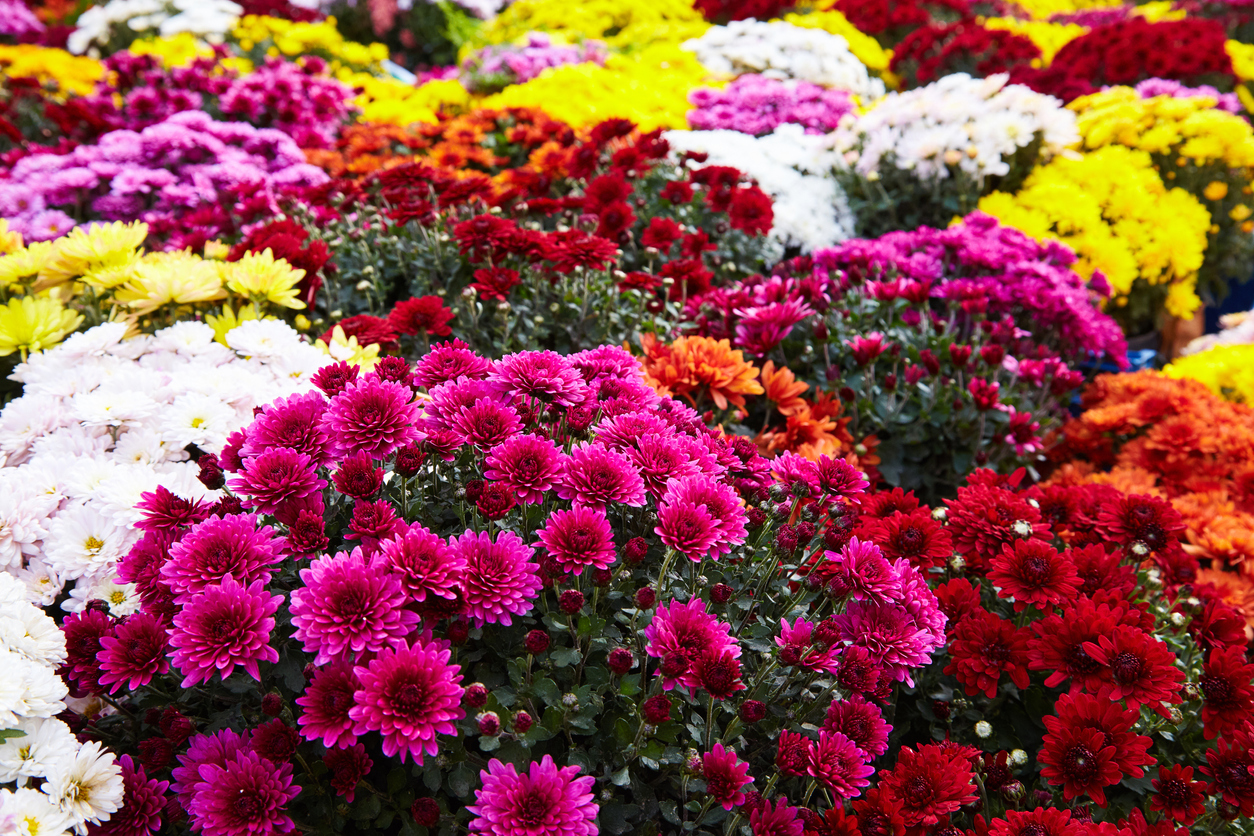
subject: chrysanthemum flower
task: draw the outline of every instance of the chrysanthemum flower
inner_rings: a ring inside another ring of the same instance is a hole
[[[1106,806],[1104,788],[1119,782],[1122,774],[1115,760],[1115,747],[1107,744],[1101,732],[1092,729],[1060,727],[1059,732],[1046,734],[1036,760],[1043,765],[1041,773],[1050,784],[1062,785],[1065,799],[1069,801],[1085,793],[1100,806]]]
[[[241,583],[249,584],[257,580],[268,583],[272,573],[272,567],[284,558],[271,526],[257,527],[257,518],[252,515],[229,515],[224,517],[213,517],[195,525],[182,538],[171,545],[168,559],[161,565],[161,578],[175,594],[177,603],[183,604],[205,587],[219,582],[228,573]]]
[[[673,480],[668,486],[662,500],[661,505],[682,505],[703,506],[715,522],[718,535],[712,547],[719,554],[726,554],[735,546],[743,543],[747,535],[746,525],[747,515],[734,489],[726,483],[705,473]]]
[[[696,475],[703,472],[697,461],[690,457],[680,438],[669,431],[665,434],[650,433],[637,437],[634,446],[626,446],[624,450],[638,469],[649,493],[656,497],[662,496],[671,480]]]
[[[1068,729],[1092,729],[1102,733],[1104,744],[1115,748],[1114,763],[1124,777],[1141,778],[1144,773],[1142,767],[1155,763],[1154,757],[1148,753],[1153,744],[1150,738],[1137,734],[1133,730],[1141,714],[1134,709],[1125,708],[1116,702],[1083,693],[1062,695],[1055,704],[1055,715],[1042,718],[1048,733],[1061,736]]]
[[[229,289],[238,295],[249,298],[253,303],[267,302],[278,306],[296,309],[306,308],[305,303],[298,299],[299,285],[305,274],[305,270],[293,268],[284,258],[275,258],[271,249],[267,248],[260,252],[245,252],[236,262],[221,263],[222,279]]]
[[[300,572],[304,587],[293,591],[291,595],[292,624],[296,627],[295,636],[306,652],[316,654],[315,663],[321,665],[336,659],[349,659],[364,653],[374,653],[389,647],[400,647],[417,624],[418,616],[405,608],[406,598],[398,578],[389,573],[370,571],[370,566],[359,548],[350,553],[322,557]]]
[[[165,792],[170,783],[148,778],[142,766],[136,764],[129,755],[123,755],[117,761],[121,768],[124,788],[122,803],[120,809],[111,814],[107,820],[93,827],[91,832],[100,836],[145,836],[160,832],[165,801]]]
[[[834,622],[841,640],[864,648],[889,671],[894,681],[912,682],[912,670],[928,663],[931,651],[937,646],[934,639],[921,629],[907,609],[895,604],[880,604],[869,601],[852,601],[844,612],[836,616]]]
[[[896,766],[891,770],[881,771],[879,790],[891,795],[901,806],[901,815],[907,826],[933,825],[978,797],[974,790],[971,766],[965,757],[950,755],[940,744],[924,744],[916,750],[906,747],[901,748]]]
[[[584,402],[588,395],[588,387],[579,371],[569,359],[551,351],[524,351],[508,355],[495,362],[487,378],[512,396],[520,396],[526,400],[536,399],[542,402],[570,406]]]
[[[462,586],[468,615],[480,624],[500,623],[508,626],[512,624],[512,616],[529,612],[542,584],[538,574],[539,564],[529,562],[534,550],[512,532],[501,531],[494,542],[488,532],[468,531],[448,544],[464,559],[466,568]]]
[[[845,735],[839,732],[820,731],[820,741],[812,752],[807,771],[810,776],[816,779],[837,798],[852,798],[861,794],[862,789],[869,785],[868,777],[876,771],[868,762],[868,755]]]
[[[1067,809],[1039,807],[1029,813],[1009,809],[1003,814],[1004,818],[993,819],[989,824],[989,836],[1077,836],[1081,831],[1076,822],[1072,821],[1072,812]]]
[[[29,296],[11,298],[6,305],[0,307],[0,356],[7,356],[19,351],[24,359],[27,352],[52,348],[77,329],[84,317],[75,311],[67,308],[54,298]]]
[[[1028,671],[1028,648],[1026,631],[1015,627],[1013,623],[989,612],[974,612],[953,629],[949,650],[950,660],[943,672],[956,676],[968,695],[982,693],[990,699],[996,696],[1000,675],[1005,671],[1018,688],[1025,689],[1030,683]]]
[[[526,503],[538,503],[542,501],[544,492],[553,488],[562,471],[564,454],[551,440],[532,434],[522,434],[508,438],[488,451],[485,462],[484,478],[507,485],[516,492],[520,501]]]
[[[348,385],[342,393],[333,398],[322,419],[324,427],[331,438],[334,450],[340,454],[364,452],[376,459],[385,459],[395,450],[419,439],[416,423],[419,415],[419,409],[408,386],[368,376]]]
[[[839,667],[839,646],[822,646],[816,643],[814,635],[814,624],[798,616],[790,626],[788,619],[780,619],[780,633],[774,641],[781,648],[794,648],[798,658],[794,665],[807,669],[832,674],[836,673]]]
[[[172,770],[173,783],[172,788],[178,795],[179,804],[185,810],[189,809],[195,796],[205,782],[200,775],[200,767],[209,764],[223,766],[239,752],[248,749],[248,735],[242,735],[229,729],[224,729],[216,733],[198,735],[190,739],[187,750],[178,756],[179,765]]]
[[[256,456],[271,448],[287,448],[306,455],[318,466],[325,466],[332,461],[330,439],[320,421],[328,405],[325,399],[317,390],[279,399],[264,407],[247,429],[246,440],[239,453],[246,457]]]
[[[710,752],[706,753],[702,759],[703,777],[706,783],[706,791],[716,803],[720,803],[727,810],[744,803],[746,795],[743,788],[755,780],[748,775],[749,767],[747,763],[740,761],[734,750],[725,749],[721,743],[715,743]]]
[[[1119,617],[1107,606],[1094,604],[1086,599],[1079,599],[1074,607],[1064,610],[1061,615],[1053,614],[1031,624],[1034,635],[1029,641],[1029,666],[1032,670],[1049,672],[1045,682],[1047,687],[1056,687],[1070,679],[1072,694],[1084,687],[1094,691],[1100,686],[1102,665],[1085,650],[1086,644],[1097,640],[1100,636],[1109,634],[1119,623]]]
[[[1004,545],[1000,555],[992,559],[989,579],[998,589],[999,597],[1013,599],[1015,613],[1022,612],[1030,605],[1045,612],[1074,600],[1078,592],[1079,578],[1068,556],[1060,553],[1047,543],[1035,540],[1019,540],[1012,545]]]
[[[1102,591],[1125,597],[1134,589],[1137,583],[1135,567],[1124,562],[1122,553],[1108,551],[1102,544],[1091,544],[1070,549],[1066,553],[1075,567],[1079,582],[1079,595],[1091,598]]]
[[[414,378],[417,383],[430,389],[442,383],[452,381],[462,377],[478,380],[485,378],[491,366],[491,361],[474,353],[465,342],[456,339],[435,346],[417,362],[414,371]]]
[[[321,740],[328,749],[347,746],[356,741],[357,736],[353,731],[355,724],[349,713],[354,704],[354,693],[361,685],[353,668],[348,662],[339,662],[318,668],[303,695],[294,701],[305,710],[297,720],[301,735],[308,740]]]
[[[852,741],[860,749],[873,759],[888,751],[888,736],[892,729],[891,725],[886,722],[879,707],[869,702],[859,694],[854,694],[847,699],[834,699],[828,707],[822,729],[828,732],[840,732]]]
[[[903,803],[889,792],[877,786],[867,789],[861,798],[854,799],[851,805],[856,816],[859,832],[881,836],[904,836],[906,828],[903,812]]]
[[[1193,781],[1193,767],[1176,764],[1168,766],[1159,766],[1158,777],[1151,782],[1155,792],[1150,800],[1150,809],[1159,811],[1185,826],[1191,825],[1205,811],[1205,786],[1201,781]]]
[[[173,665],[184,674],[183,688],[209,681],[214,674],[227,678],[238,664],[255,679],[260,680],[259,661],[278,662],[278,653],[269,643],[275,624],[273,616],[282,600],[282,595],[267,595],[261,580],[244,587],[227,574],[218,586],[206,587],[200,595],[190,600],[174,618],[174,628],[170,637]]]
[[[819,489],[827,497],[843,497],[847,498],[863,494],[869,485],[866,475],[844,459],[820,455],[816,465],[819,478]]]
[[[448,664],[451,654],[446,642],[438,641],[427,643],[419,639],[412,644],[382,651],[367,667],[355,669],[362,685],[354,694],[355,705],[350,709],[356,735],[378,730],[383,738],[382,752],[390,757],[399,755],[402,764],[412,755],[417,765],[423,765],[424,755],[438,755],[437,734],[457,734],[454,722],[466,716],[461,704],[463,694],[461,666]]]
[[[1203,698],[1202,715],[1205,738],[1209,740],[1219,735],[1226,735],[1249,722],[1254,722],[1254,664],[1247,664],[1244,648],[1240,646],[1230,646],[1213,650],[1205,662],[1199,683]]]
[[[897,512],[881,518],[868,518],[862,525],[862,536],[879,546],[885,558],[891,561],[904,557],[915,567],[925,570],[944,563],[953,555],[953,545],[947,530],[936,521],[925,508],[905,513]]]
[[[404,532],[380,543],[380,550],[374,561],[374,566],[383,566],[399,579],[401,587],[410,600],[423,602],[430,596],[451,600],[455,598],[465,570],[465,560],[458,551],[421,525],[414,523]]]
[[[358,743],[348,747],[330,749],[322,759],[330,773],[331,783],[338,796],[343,797],[346,803],[353,803],[355,791],[361,781],[369,775],[373,762],[363,745]]]
[[[657,507],[658,523],[654,530],[662,542],[695,562],[699,562],[711,554],[719,538],[718,524],[703,505],[684,502],[663,503]]]
[[[1120,626],[1112,632],[1084,645],[1085,651],[1103,667],[1100,673],[1102,681],[1096,696],[1125,700],[1130,709],[1146,704],[1163,717],[1170,716],[1165,703],[1180,703],[1180,689],[1185,675],[1175,666],[1175,656],[1165,644],[1142,630],[1134,627]]]
[[[894,602],[900,598],[901,589],[899,577],[876,545],[855,536],[837,552],[825,551],[826,560],[814,570],[820,575],[828,588],[858,600],[869,600],[879,603]]]
[[[570,510],[557,510],[550,516],[546,526],[537,535],[551,556],[567,571],[579,576],[585,567],[607,569],[616,559],[612,529],[603,511],[596,509],[577,506]]]
[[[1004,488],[980,484],[958,487],[958,498],[948,501],[948,527],[955,549],[963,555],[970,570],[979,573],[986,572],[992,560],[1001,554],[1003,546],[1021,539],[1047,539],[1050,531],[1048,524],[1042,521],[1039,510],[1028,502],[1026,497]]]
[[[626,454],[611,450],[598,442],[577,444],[566,459],[557,490],[560,497],[571,501],[575,504],[604,509],[607,503],[616,502],[635,507],[643,505],[645,501],[644,483]]]
[[[741,678],[741,668],[738,659],[726,647],[701,654],[689,667],[692,677],[713,697],[720,700],[729,699],[733,694],[746,688]]]
[[[168,648],[166,625],[145,611],[128,617],[117,624],[111,634],[100,638],[100,652],[96,655],[100,667],[99,682],[103,686],[112,685],[109,693],[115,693],[124,685],[131,691],[149,683],[154,676],[168,672],[169,666],[166,656]]]
[[[649,435],[669,437],[673,434],[673,430],[665,420],[651,412],[632,411],[623,414],[606,417],[595,427],[592,434],[597,441],[612,449],[625,450],[636,445],[637,440]]]
[[[596,820],[599,809],[594,800],[592,776],[579,776],[579,766],[557,767],[551,756],[546,754],[540,761],[530,761],[527,773],[519,774],[514,766],[493,758],[480,774],[482,787],[476,791],[475,804],[466,808],[474,816],[469,825],[470,831],[488,836],[595,836],[598,832]]]
[[[815,747],[814,743],[803,734],[782,730],[778,739],[775,759],[775,763],[783,776],[792,777],[805,774],[808,769]]]
[[[784,796],[773,802],[768,801],[750,813],[750,826],[754,836],[803,836],[805,831],[804,824],[797,809],[792,807]]]
[[[234,491],[243,495],[257,512],[265,514],[275,514],[287,503],[305,498],[319,491],[328,484],[318,476],[314,462],[309,456],[284,448],[276,448],[264,452],[253,458],[246,459],[240,474],[228,481],[228,486]]]
[[[125,789],[121,768],[116,762],[116,756],[97,741],[88,741],[80,746],[76,752],[64,758],[52,760],[42,790],[78,825],[95,824],[108,818],[119,810],[123,802]]]
[[[285,807],[301,793],[301,787],[292,785],[292,768],[289,763],[275,764],[250,751],[238,751],[223,764],[206,764],[200,768],[202,780],[188,810],[194,829],[216,836],[249,836],[260,833],[286,833],[296,828]]]
[[[1254,726],[1246,725],[1231,734],[1218,739],[1216,747],[1206,751],[1207,764],[1200,768],[1201,773],[1209,777],[1207,792],[1212,795],[1221,795],[1224,801],[1238,809],[1243,817],[1254,817]]]
[[[1116,501],[1104,505],[1097,518],[1098,528],[1110,539],[1127,548],[1139,542],[1151,552],[1158,552],[1176,540],[1186,527],[1180,515],[1167,501],[1151,496],[1122,494]]]
[[[517,412],[510,406],[485,398],[459,410],[449,422],[449,428],[463,438],[466,443],[471,443],[483,450],[487,450],[498,445],[515,436],[521,431],[522,425]]]
[[[730,627],[707,612],[705,603],[698,597],[684,603],[673,600],[667,605],[656,609],[651,623],[645,629],[646,651],[649,656],[664,660],[670,657],[681,657],[687,664],[683,673],[664,677],[664,688],[669,691],[679,684],[694,689],[702,686],[692,669],[687,668],[702,655],[719,653],[725,650],[734,658],[739,658],[741,651],[739,642],[730,636]]]

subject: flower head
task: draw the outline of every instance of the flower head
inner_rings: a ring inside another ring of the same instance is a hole
[[[456,598],[465,568],[465,560],[458,550],[450,547],[444,540],[415,522],[407,530],[381,543],[374,565],[384,567],[399,579],[401,587],[408,599],[419,602],[425,602],[428,596],[451,600]]]
[[[868,762],[868,755],[843,733],[821,731],[819,742],[812,752],[808,766],[809,775],[815,778],[838,798],[854,798],[871,782],[866,779],[876,771]]]
[[[251,836],[258,833],[286,833],[296,828],[285,807],[301,793],[300,786],[292,786],[292,766],[286,763],[277,764],[262,758],[255,752],[243,750],[236,752],[222,764],[210,763],[200,767],[201,781],[188,809],[194,828],[212,836]]]
[[[1146,704],[1162,716],[1170,716],[1164,703],[1178,703],[1184,675],[1176,666],[1175,656],[1163,642],[1136,627],[1118,626],[1111,634],[1099,636],[1095,641],[1085,642],[1084,650],[1103,667],[1100,672],[1101,682],[1096,696],[1117,700],[1123,698],[1131,709]]]
[[[625,454],[612,450],[597,442],[575,445],[565,462],[557,493],[561,498],[570,500],[575,504],[604,509],[607,503],[616,502],[635,507],[643,505],[645,501],[644,483],[636,469]]]
[[[735,546],[743,542],[747,535],[747,515],[734,489],[729,485],[707,474],[699,474],[670,481],[659,506],[659,520],[664,508],[687,508],[702,507],[711,519],[716,537],[710,547],[716,554],[726,554]],[[688,554],[692,559],[700,559],[703,555]]]
[[[247,429],[247,438],[239,453],[245,457],[259,455],[269,449],[280,447],[308,455],[315,465],[324,466],[332,461],[330,438],[321,420],[327,406],[326,399],[318,392],[312,391],[279,399],[266,406]]]
[[[901,815],[909,826],[932,825],[977,798],[973,785],[973,773],[969,761],[960,754],[952,754],[941,744],[925,744],[915,750],[905,746],[901,749],[896,766],[892,770],[881,772],[879,787],[901,805]]]
[[[304,710],[298,720],[301,735],[308,740],[321,740],[326,747],[333,748],[351,745],[357,737],[353,730],[355,723],[349,713],[354,704],[354,693],[361,686],[353,667],[348,662],[338,662],[318,668],[302,696],[295,700]]]
[[[514,766],[493,758],[480,774],[482,787],[476,791],[475,804],[466,807],[474,816],[469,825],[470,831],[495,836],[593,836],[599,832],[595,821],[600,807],[593,801],[594,779],[590,776],[579,777],[579,766],[557,767],[551,756],[546,754],[540,761],[530,761],[527,773],[519,774]]]
[[[502,483],[516,492],[521,502],[537,503],[542,501],[544,492],[553,488],[562,471],[564,455],[555,443],[546,438],[531,434],[513,435],[489,450],[485,462],[484,478]]]
[[[715,743],[712,749],[702,757],[702,774],[706,783],[706,791],[716,803],[720,803],[727,810],[744,803],[746,795],[742,788],[754,781],[748,774],[749,768],[748,764],[740,760],[734,751],[725,749],[721,743]]]
[[[664,668],[669,663],[683,663],[678,673],[669,674],[664,670],[664,688],[669,690],[680,684],[692,689],[703,687],[695,669],[695,663],[703,656],[719,656],[725,651],[733,658],[739,658],[741,649],[738,641],[730,636],[730,627],[707,612],[705,603],[698,597],[684,603],[672,600],[668,605],[657,608],[651,622],[645,630],[646,650],[649,656],[664,660]]]
[[[1150,801],[1151,809],[1160,811],[1182,825],[1189,826],[1205,811],[1205,786],[1201,781],[1193,781],[1193,767],[1177,765],[1159,766],[1158,777],[1151,782],[1155,792]]]
[[[529,561],[534,549],[524,544],[518,536],[508,531],[501,531],[494,542],[489,532],[467,531],[449,544],[465,562],[466,569],[463,582],[463,593],[469,616],[481,624],[499,623],[510,626],[513,616],[529,612],[542,584],[538,574],[539,565]]]
[[[259,513],[274,514],[290,502],[302,500],[314,494],[327,485],[326,481],[318,476],[315,464],[309,456],[286,448],[269,449],[254,458],[248,459],[239,475],[229,480],[228,484],[231,489],[245,496]]]
[[[78,328],[83,320],[82,315],[66,308],[54,298],[28,296],[10,299],[6,305],[0,307],[0,356],[7,356],[18,350],[24,355],[30,351],[39,351],[53,347]]]
[[[860,749],[872,758],[880,756],[888,750],[888,736],[893,728],[883,718],[881,710],[857,693],[846,699],[834,699],[827,710],[822,729],[829,732],[839,732],[847,737]]]
[[[1036,540],[1018,540],[1012,545],[1004,545],[1001,554],[993,559],[988,577],[998,589],[999,597],[1014,599],[1014,612],[1021,612],[1029,606],[1048,611],[1075,599],[1079,588],[1079,579],[1074,566],[1068,557],[1060,553],[1047,543]]]
[[[149,683],[154,676],[168,672],[169,666],[166,656],[168,648],[167,631],[164,623],[146,612],[139,612],[119,622],[110,635],[101,637],[97,658],[100,668],[99,683],[103,686],[111,685],[110,694],[122,687],[132,690]]]
[[[135,763],[129,755],[123,755],[117,760],[121,769],[124,788],[121,808],[109,816],[108,820],[93,827],[92,832],[104,836],[146,836],[160,831],[165,803],[165,793],[170,782],[148,778],[143,767]]]
[[[1001,673],[1008,673],[1017,688],[1025,689],[1029,686],[1027,634],[1025,630],[1015,627],[1013,623],[994,614],[981,610],[972,613],[957,624],[953,631],[950,646],[951,659],[944,670],[953,675],[962,683],[967,694],[972,695],[982,692],[991,700],[996,694]]]
[[[542,402],[570,406],[581,403],[587,398],[588,388],[579,371],[569,359],[551,351],[526,351],[508,355],[495,362],[488,376],[488,380],[513,397],[521,397],[525,400],[536,399]]]
[[[408,386],[368,376],[350,384],[339,394],[333,398],[323,417],[323,425],[332,440],[333,448],[340,454],[364,452],[376,459],[383,459],[396,450],[419,439],[416,422],[420,411]]]
[[[212,517],[193,526],[182,538],[171,545],[169,558],[161,565],[161,579],[175,594],[177,603],[184,603],[207,586],[218,583],[227,573],[245,585],[256,580],[269,582],[273,566],[284,558],[270,526],[257,527],[257,518],[252,515],[229,515],[224,517]]]
[[[269,643],[275,623],[273,616],[282,600],[282,595],[268,596],[260,579],[244,587],[228,574],[219,585],[206,587],[199,595],[191,599],[173,619],[174,627],[170,637],[173,665],[185,675],[181,686],[185,688],[210,680],[215,673],[226,679],[238,664],[255,679],[260,679],[259,661],[278,662],[278,653]]]
[[[567,571],[579,576],[586,566],[606,570],[616,559],[612,529],[604,512],[597,509],[578,506],[571,509],[555,511],[538,535],[549,554]]]

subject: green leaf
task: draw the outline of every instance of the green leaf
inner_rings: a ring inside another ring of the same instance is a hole
[[[661,811],[665,820],[673,824],[680,824],[680,819],[676,802],[670,799],[665,799],[660,802]]]
[[[551,679],[544,678],[535,681],[532,686],[532,693],[549,705],[555,705],[560,703],[560,693],[555,683]]]
[[[501,744],[499,736],[494,736],[482,735],[479,739],[478,744],[481,751],[486,752],[493,752],[497,750]]]
[[[389,793],[397,793],[407,783],[407,776],[403,768],[395,768],[389,772],[387,779],[387,788]]]
[[[565,667],[576,664],[581,660],[581,654],[573,648],[567,648],[566,647],[553,649],[550,653],[550,657],[556,667]]]
[[[19,729],[4,729],[0,730],[0,741],[4,741],[10,739],[27,736],[25,732]]]
[[[423,782],[427,789],[433,792],[440,790],[442,780],[442,773],[440,769],[432,759],[424,771],[423,778]]]
[[[471,782],[473,778],[473,774],[469,768],[463,763],[458,765],[448,776],[448,785],[453,794],[459,797],[464,797],[469,794]]]
[[[630,772],[628,767],[624,766],[610,774],[610,780],[614,785],[622,787],[630,785]]]

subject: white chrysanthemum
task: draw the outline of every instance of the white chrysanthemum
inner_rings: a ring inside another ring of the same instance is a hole
[[[64,587],[64,582],[58,572],[42,560],[33,558],[27,560],[25,567],[14,571],[14,576],[23,582],[27,590],[28,600],[38,606],[48,606],[53,603]]]
[[[105,749],[95,740],[81,746],[74,758],[54,763],[43,789],[76,824],[95,823],[106,819],[120,808],[123,799],[124,787],[121,769],[117,764],[115,755]]]
[[[0,411],[0,450],[14,457],[24,454],[36,438],[46,434],[66,424],[67,416],[60,400],[49,396],[32,395],[11,402]]]
[[[72,825],[70,817],[56,805],[52,801],[46,794],[30,788],[21,788],[13,792],[0,789],[0,824],[12,821],[12,830],[0,828],[0,832],[7,836],[64,836]]]
[[[186,455],[182,449],[164,441],[161,432],[152,427],[142,426],[133,428],[121,433],[112,452],[113,459],[123,465],[152,465],[166,460],[173,455]]]
[[[277,318],[245,321],[226,334],[226,344],[243,356],[269,358],[284,356],[291,351],[293,346],[300,343],[299,333]]]
[[[27,601],[27,595],[20,580],[14,575],[4,572],[0,572],[0,610],[12,606],[17,606]]]
[[[65,636],[54,621],[39,608],[29,602],[15,606],[7,606],[0,610],[0,648],[19,654],[32,661],[48,667],[59,666],[66,658]]]
[[[160,477],[153,467],[138,465],[122,465],[117,468],[101,483],[96,492],[89,497],[91,506],[102,515],[127,531],[120,546],[123,552],[127,551],[137,537],[132,537],[131,526],[142,518],[142,512],[135,509],[145,493],[155,492],[160,483]]]
[[[260,403],[269,402],[268,379],[257,374],[249,362],[233,356],[235,361],[226,365],[214,367],[197,367],[193,379],[185,380],[183,384],[186,392],[195,392],[215,397],[243,413],[247,418],[241,420],[241,425],[250,422],[252,407]]]
[[[309,388],[311,378],[324,366],[332,362],[329,357],[311,346],[302,344],[291,351],[273,359],[268,365],[268,371],[281,383],[286,381],[294,389],[305,390]]]
[[[153,347],[154,351],[166,351],[175,352],[186,357],[196,357],[209,350],[216,344],[213,328],[202,322],[183,321],[157,332],[154,336]]]
[[[63,510],[51,524],[45,542],[45,560],[66,578],[77,578],[106,569],[123,556],[127,543],[126,531],[117,522],[89,505],[76,505]]]
[[[150,396],[139,390],[117,389],[103,386],[92,392],[76,395],[71,401],[72,413],[76,420],[88,426],[120,426],[145,420],[158,411],[160,404]]]
[[[62,609],[70,613],[77,613],[83,611],[91,600],[105,601],[110,614],[118,619],[138,612],[142,603],[138,590],[134,584],[120,582],[113,570],[95,575],[86,576],[77,580],[69,598],[62,603]]]
[[[236,410],[209,394],[187,393],[176,398],[173,403],[162,411],[159,424],[164,440],[179,447],[194,445],[205,450],[219,449],[226,443],[226,439],[238,423]]]
[[[24,555],[35,555],[38,551],[38,543],[47,533],[43,526],[40,506],[6,480],[0,483],[0,569],[20,566]]]
[[[12,727],[21,718],[45,718],[54,716],[64,710],[64,699],[68,693],[66,685],[52,668],[36,663],[19,654],[0,648],[0,669],[6,673],[0,677],[0,728]]]
[[[31,447],[32,456],[60,462],[80,458],[94,459],[102,457],[113,443],[107,427],[87,427],[76,424],[70,427],[62,429],[51,435],[35,440]],[[70,486],[70,482],[67,478],[67,490]]]
[[[0,783],[9,783],[25,777],[42,778],[46,776],[52,763],[74,757],[79,744],[67,725],[57,718],[41,719],[36,718],[21,720],[16,727],[24,735],[0,741]]]
[[[82,457],[66,463],[70,475],[67,486],[67,495],[72,500],[84,500],[95,495],[102,483],[112,475],[120,467],[119,463],[106,455],[90,457]]]
[[[70,336],[57,347],[58,354],[68,360],[76,360],[92,356],[101,356],[110,348],[122,342],[128,327],[126,323],[116,322],[108,322]]]

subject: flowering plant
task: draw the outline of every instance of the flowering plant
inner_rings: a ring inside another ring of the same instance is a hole
[[[189,32],[213,42],[221,43],[225,36],[234,26],[243,12],[243,8],[230,0],[110,0],[103,5],[92,6],[78,16],[75,30],[69,37],[67,48],[76,55],[93,51],[95,57],[124,49],[145,32],[153,29],[163,36]]]
[[[1003,29],[986,28],[969,20],[941,26],[930,26],[917,29],[905,38],[894,51],[890,70],[903,81],[903,87],[910,88],[930,83],[945,75],[965,73],[978,78],[1008,71],[1021,64],[1029,64],[1040,57],[1040,50],[1029,38]]]
[[[935,24],[943,25],[967,19],[972,15],[972,5],[966,0],[870,0],[837,0],[830,6],[843,14],[859,30],[877,38],[884,47],[893,48],[912,32],[920,28]]]
[[[471,91],[477,93],[492,93],[512,84],[528,82],[550,67],[588,62],[604,64],[607,56],[605,45],[597,40],[589,40],[577,46],[563,46],[555,44],[549,35],[542,33],[528,33],[526,42],[522,46],[491,45],[474,52],[461,62],[461,82]]]
[[[849,93],[837,90],[828,90],[808,82],[783,81],[756,74],[746,74],[738,77],[724,89],[703,88],[692,92],[689,98],[695,109],[688,113],[688,121],[694,130],[736,130],[753,135],[769,134],[785,122],[803,125],[808,133],[823,134],[835,129],[843,116],[853,112],[855,108]]]

